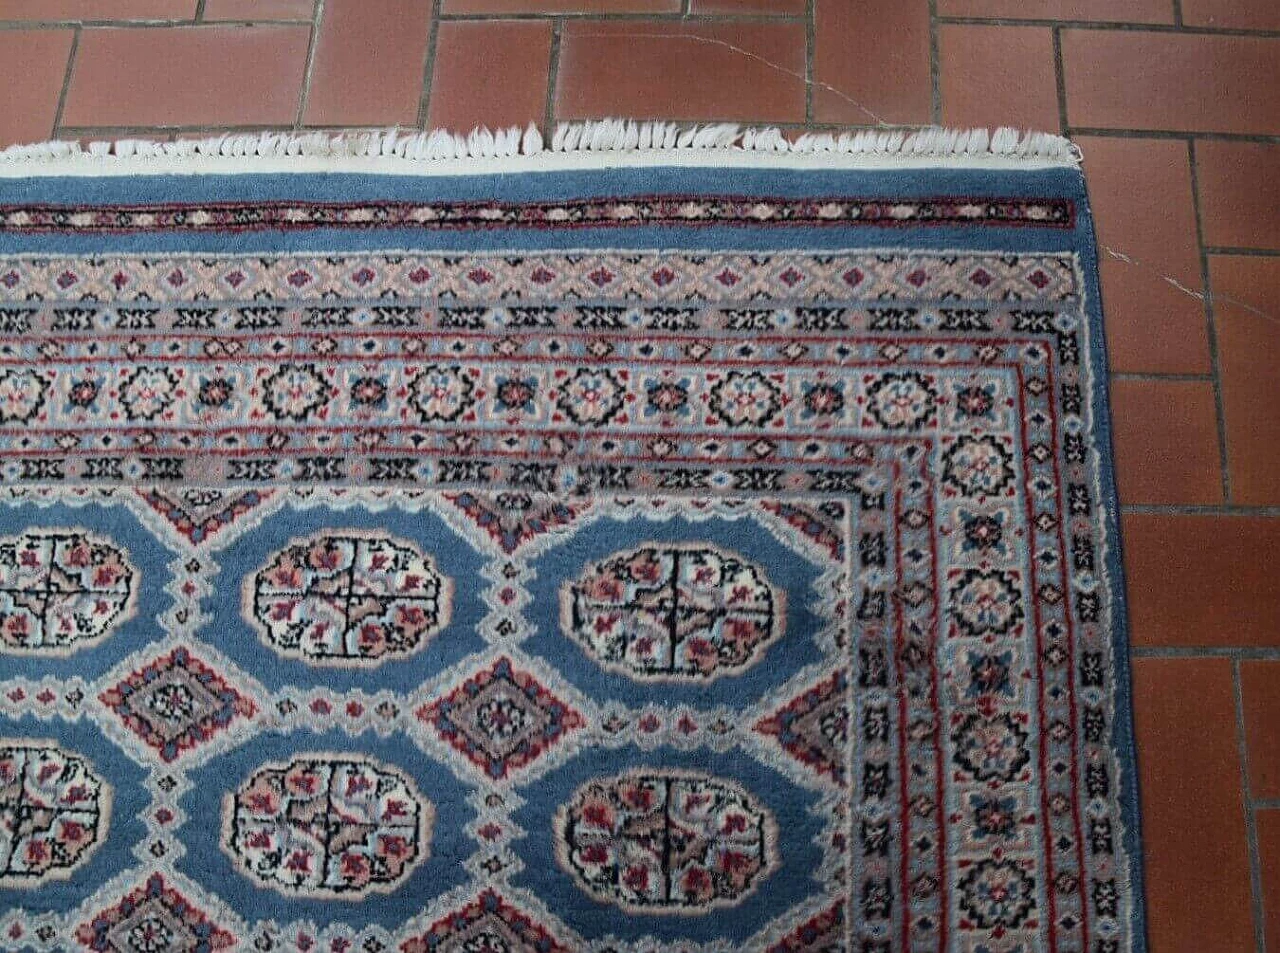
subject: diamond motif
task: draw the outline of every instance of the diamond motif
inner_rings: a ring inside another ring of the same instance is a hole
[[[767,953],[803,953],[803,951],[839,950],[843,945],[844,909],[842,904],[836,904],[805,922],[776,944],[770,947]]]
[[[476,673],[444,697],[419,708],[416,714],[420,721],[433,727],[438,735],[494,780],[503,778],[536,760],[574,731],[586,725],[583,716],[556,697],[530,674],[515,668],[510,659],[503,657]]]
[[[841,669],[808,688],[770,716],[754,725],[756,732],[775,738],[784,750],[802,764],[821,775],[826,775],[843,786],[846,779],[846,749],[849,719],[846,670]]]
[[[178,647],[154,659],[99,696],[99,700],[117,715],[125,726],[168,763],[214,738],[238,718],[250,719],[257,713],[255,704],[184,647]]]
[[[214,490],[189,490],[179,494],[172,494],[156,488],[152,488],[140,493],[142,499],[180,534],[194,544],[198,545],[210,539],[242,516],[265,503],[272,495],[272,491],[255,489],[237,493]]]
[[[115,906],[102,910],[76,929],[76,939],[90,950],[106,953],[201,953],[232,948],[237,942],[233,935],[213,922],[179,892],[168,885],[159,873],[155,873],[141,886],[130,892]]]
[[[510,953],[568,953],[569,948],[561,944],[549,931],[509,904],[493,890],[487,890],[467,905],[436,922],[423,934],[410,939],[400,946],[403,953]]]
[[[591,507],[590,499],[570,500],[545,495],[516,492],[490,494],[468,491],[444,496],[493,539],[502,550],[510,556],[527,543],[558,528],[570,525]]]

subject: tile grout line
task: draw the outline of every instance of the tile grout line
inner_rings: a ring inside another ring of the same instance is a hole
[[[1256,953],[1265,953],[1266,941],[1260,861],[1254,803],[1252,799],[1247,736],[1245,724],[1241,664],[1240,658],[1235,656],[1232,660],[1232,669],[1237,745],[1240,769],[1241,792],[1243,801],[1247,848],[1249,856],[1251,893],[1251,907]]]
[[[543,128],[544,136],[549,140],[554,133],[556,106],[556,99],[559,74],[563,27],[563,21],[558,19],[553,21],[549,55],[548,77],[543,119]]]
[[[1280,30],[1254,30],[1239,28],[1224,28],[1180,25],[1167,23],[1140,23],[1125,21],[1100,21],[1036,18],[941,16],[939,21],[946,24],[1000,26],[1016,26],[1055,27],[1100,32],[1173,34],[1194,36],[1249,37],[1263,39],[1280,37]]]
[[[940,21],[938,13],[937,0],[928,0],[929,33],[928,40],[929,47],[930,91],[931,98],[930,109],[931,122],[935,125],[941,125],[942,119],[940,40]]]
[[[138,20],[104,20],[98,19],[0,22],[0,33],[36,32],[52,29],[69,29],[74,28],[128,30],[186,29],[211,30],[235,28],[239,29],[263,26],[305,26],[313,21],[306,19],[272,18],[241,19],[195,21],[190,19]]]
[[[193,23],[199,23],[203,22],[207,4],[207,0],[198,0],[195,12],[193,18]]]
[[[309,103],[310,90],[314,70],[316,49],[325,9],[326,0],[315,0],[315,5],[313,9],[312,22],[304,68],[303,83],[300,91],[298,107],[296,118],[293,128],[298,131],[303,127],[307,108]]]
[[[1217,333],[1208,255],[1205,251],[1203,219],[1201,205],[1196,146],[1194,138],[1188,137],[1187,148],[1195,223],[1195,233],[1201,269],[1201,276],[1208,347],[1213,380],[1212,385],[1214,396],[1223,500],[1228,506],[1232,501],[1232,492],[1225,409],[1222,388],[1221,362]]]
[[[61,124],[73,77],[82,30],[78,26],[73,34],[64,76],[50,133],[52,139],[56,139],[60,137]]]
[[[430,101],[434,79],[434,72],[437,55],[439,32],[441,21],[442,0],[433,0],[431,8],[431,19],[420,85],[418,106],[415,125],[418,129],[425,130],[428,122]]]
[[[1167,373],[1134,371],[1136,372],[1114,371],[1109,376],[1114,381],[1172,382],[1203,382],[1212,380],[1212,375],[1208,373]]]
[[[1174,25],[1180,28],[1184,27],[1184,18],[1182,6],[1182,0],[1171,0],[1174,19]]]
[[[1275,257],[1280,256],[1280,247],[1272,248],[1239,247],[1225,246],[1206,246],[1205,251],[1207,255],[1234,256]]]
[[[138,126],[89,126],[61,125],[59,132],[75,137],[86,136],[120,138],[161,138],[165,136],[200,134],[206,136],[214,136],[231,133],[274,132],[291,131],[295,126],[291,123],[268,123],[248,125]],[[348,127],[335,126],[324,128],[368,130],[368,126]]]
[[[1061,29],[1055,26],[1051,31],[1055,76],[1055,83],[1060,131],[1065,135],[1069,128],[1067,104],[1067,95],[1065,79],[1065,68],[1062,50]]]
[[[814,110],[814,87],[816,44],[816,0],[806,0],[805,31],[805,74],[804,78],[805,98],[805,124],[812,123],[815,117]]]
[[[1219,646],[1181,646],[1135,645],[1130,648],[1136,658],[1173,659],[1219,658],[1243,660],[1280,661],[1280,646],[1223,647]]]
[[[1121,512],[1128,514],[1170,515],[1205,515],[1269,517],[1280,516],[1280,505],[1204,504],[1121,504]]]
[[[1139,129],[1110,127],[1072,126],[1073,135],[1093,137],[1106,137],[1126,139],[1146,139],[1186,141],[1190,137],[1206,140],[1263,144],[1280,144],[1280,134],[1262,134],[1219,132],[1205,129],[1187,130],[1157,129]]]
[[[682,9],[657,13],[608,13],[565,11],[482,13],[443,13],[442,18],[447,21],[471,21],[522,20],[526,21],[567,20],[578,22],[601,22],[634,23],[638,22],[677,23],[684,21],[709,24],[720,23],[786,24],[803,22],[805,14],[703,14],[686,11]]]

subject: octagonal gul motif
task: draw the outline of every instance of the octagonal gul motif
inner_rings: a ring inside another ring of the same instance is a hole
[[[49,881],[67,879],[107,837],[112,791],[80,754],[63,749],[54,743],[24,739],[0,739],[0,887],[36,887]]]
[[[223,734],[235,721],[252,719],[257,712],[254,702],[214,669],[180,645],[130,672],[125,678],[99,695],[99,701],[118,717],[125,727],[164,762],[169,763]]]
[[[121,548],[100,537],[80,530],[38,529],[0,539],[0,653],[43,655],[65,655],[102,640],[132,614],[139,575]]]
[[[584,785],[556,812],[554,837],[557,860],[590,896],[633,913],[705,914],[716,908],[737,906],[777,865],[777,825],[773,816],[736,782],[698,772],[654,768],[597,778]]]
[[[237,947],[237,937],[214,922],[184,895],[167,883],[161,874],[155,872],[141,885],[130,891],[114,906],[101,910],[77,928],[74,938],[93,953],[208,953]]]
[[[757,662],[769,644],[781,639],[785,626],[785,594],[770,584],[762,568],[739,555],[709,544],[654,544],[610,555],[561,588],[561,628],[602,666],[640,680],[683,680],[708,681],[727,674],[737,674]]]
[[[244,583],[243,612],[271,647],[282,655],[312,664],[347,665],[375,665],[389,657],[412,655],[448,625],[451,616],[453,583],[439,572],[434,561],[410,541],[371,532],[353,530],[321,533],[291,543]]]
[[[287,896],[356,900],[375,892],[394,891],[428,855],[435,809],[405,773],[361,755],[321,753],[300,755],[286,764],[264,764],[235,792],[223,797],[222,846],[242,872]]]

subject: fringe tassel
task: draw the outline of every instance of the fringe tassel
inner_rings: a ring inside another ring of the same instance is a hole
[[[226,134],[200,139],[165,142],[133,138],[88,143],[56,141],[0,149],[0,165],[31,162],[42,163],[90,157],[107,160],[200,157],[286,158],[291,157],[350,158],[392,158],[426,162],[475,158],[500,158],[575,153],[652,153],[678,151],[837,155],[956,160],[990,158],[1079,163],[1079,148],[1059,135],[1003,127],[990,134],[984,129],[869,130],[841,133],[804,133],[790,140],[777,128],[744,128],[732,123],[684,126],[674,123],[606,119],[558,124],[548,144],[534,124],[491,131],[481,126],[466,136],[445,131],[383,131]]]

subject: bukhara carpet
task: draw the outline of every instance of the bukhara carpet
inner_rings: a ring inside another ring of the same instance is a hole
[[[392,144],[381,158],[335,154],[218,156],[179,144],[141,156],[44,153],[0,165],[0,950],[603,953],[1140,953],[1143,941],[1129,689],[1095,249],[1082,178],[1064,145],[962,140],[914,148],[818,140],[803,152],[773,152],[740,139],[667,150],[583,151],[441,161]]]

